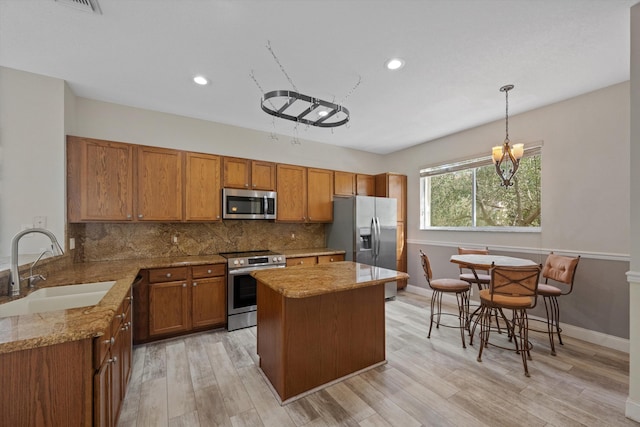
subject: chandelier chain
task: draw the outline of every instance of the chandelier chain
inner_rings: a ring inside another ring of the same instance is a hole
[[[297,88],[281,63],[272,48],[271,45],[270,41],[268,39],[267,44],[267,48],[280,68],[282,72],[285,76],[294,90],[297,92],[299,92]]]
[[[505,122],[506,124],[506,137],[505,142],[509,142],[509,132],[508,113],[508,95],[509,89],[506,89],[505,92],[506,106],[506,110],[505,114],[506,118]]]

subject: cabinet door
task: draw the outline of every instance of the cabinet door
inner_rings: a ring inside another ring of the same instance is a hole
[[[251,162],[251,175],[252,189],[257,190],[272,191],[276,191],[276,167],[274,163],[255,160]]]
[[[111,358],[109,353],[103,363],[95,373],[93,379],[93,386],[94,390],[93,399],[93,425],[97,427],[106,427],[111,426]]]
[[[69,137],[67,146],[68,172],[67,186],[68,196],[68,215],[71,222],[96,220],[127,221],[132,220],[133,206],[133,147],[128,144],[73,137]]]
[[[115,341],[111,348],[111,362],[110,385],[110,417],[112,426],[116,424],[122,400],[122,394],[124,390],[123,377],[123,364],[122,358],[124,342],[123,335],[119,330],[118,333],[114,335]],[[119,329],[121,326],[121,321],[117,322]]]
[[[333,171],[329,170],[309,168],[307,180],[307,197],[308,203],[307,222],[333,222]]]
[[[122,375],[121,377],[123,385],[120,398],[123,400],[126,394],[126,387],[129,381],[131,375],[132,367],[132,319],[131,306],[129,306],[126,312],[122,326],[121,336],[122,335],[121,361]]]
[[[216,325],[223,325],[226,321],[226,283],[224,277],[213,277],[215,278],[198,279],[193,281],[192,286],[192,323],[194,328]]]
[[[289,222],[304,222],[306,218],[307,194],[307,179],[306,168],[300,166],[277,164],[277,220]]]
[[[137,220],[182,221],[182,188],[182,152],[174,150],[142,146],[137,148]]]
[[[344,255],[342,254],[337,254],[333,255],[326,255],[318,256],[317,259],[318,264],[325,263],[335,262],[344,261]]]
[[[397,199],[398,207],[397,215],[398,221],[405,221],[406,219],[405,215],[406,197],[406,175],[388,174],[388,192],[387,197]]]
[[[304,265],[306,266],[313,265],[317,264],[317,257],[313,256],[309,257],[304,257],[288,258],[286,261],[286,266],[288,267],[300,265]]]
[[[223,159],[223,186],[226,188],[232,188],[249,189],[251,166],[251,161],[248,159],[225,157]]]
[[[213,221],[220,220],[221,200],[221,187],[220,183],[221,179],[220,157],[212,155],[193,153],[186,153],[185,192],[185,220],[190,221]]]
[[[164,335],[186,331],[190,329],[189,318],[189,311],[188,290],[186,281],[155,283],[149,285],[149,335],[152,336]]]
[[[376,196],[376,183],[375,176],[370,175],[356,174],[356,194],[366,196]]]
[[[354,173],[335,171],[334,174],[334,194],[337,195],[351,196],[356,194],[356,176]]]

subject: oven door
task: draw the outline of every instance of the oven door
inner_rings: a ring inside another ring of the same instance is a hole
[[[228,288],[227,293],[228,297],[227,312],[229,316],[257,310],[256,309],[256,288],[257,290],[256,281],[249,273],[258,270],[272,268],[278,268],[285,267],[284,265],[270,266],[255,266],[237,269],[228,271]]]

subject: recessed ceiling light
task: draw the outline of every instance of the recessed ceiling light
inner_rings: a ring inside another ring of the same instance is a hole
[[[392,58],[385,63],[386,68],[390,70],[397,70],[403,67],[405,63],[403,59],[397,58]]]
[[[323,117],[327,116],[328,115],[328,111],[324,110],[318,112],[318,116]]]
[[[209,82],[208,81],[205,77],[201,76],[195,76],[193,79],[193,81],[197,84],[201,85],[205,85]]]

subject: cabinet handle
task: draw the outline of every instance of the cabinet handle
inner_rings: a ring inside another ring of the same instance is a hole
[[[244,184],[246,185],[244,186],[248,188],[250,186],[248,184]]]
[[[104,340],[104,344],[106,344],[113,345],[115,342],[115,338],[113,337],[109,338],[111,339]]]
[[[330,258],[330,262],[333,262],[335,260],[332,258]]]
[[[192,286],[193,284],[193,287],[195,287],[197,286],[197,282],[193,282]]]
[[[220,219],[220,216],[218,215],[217,214],[216,219]]]
[[[170,273],[166,273],[166,277],[169,278],[170,278],[172,274]]]
[[[188,285],[185,283],[183,283],[182,286],[184,288]]]
[[[124,313],[122,314],[118,314],[114,316],[115,318],[119,319],[123,319],[124,317]]]
[[[131,214],[127,214],[126,218],[127,216],[127,219],[129,219],[133,216]]]
[[[300,264],[301,266],[304,262],[305,261],[300,261],[299,265]]]
[[[210,270],[209,268],[207,271],[208,274],[211,274],[212,272],[211,268]]]
[[[143,218],[143,214],[138,214],[138,218]]]
[[[119,361],[118,360],[117,356],[114,356],[112,359],[112,363],[115,364]]]

